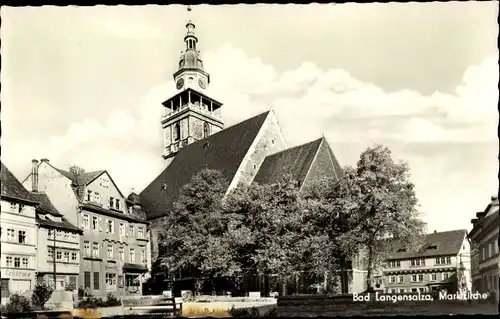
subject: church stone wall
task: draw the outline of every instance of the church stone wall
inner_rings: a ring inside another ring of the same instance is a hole
[[[151,262],[154,264],[158,256],[158,235],[160,231],[163,227],[165,225],[166,217],[161,217],[150,221],[151,233]]]
[[[257,137],[247,155],[244,159],[240,168],[235,177],[237,180],[235,186],[241,183],[250,184],[253,180],[265,158],[269,155],[283,150],[286,148],[280,128],[274,118],[274,114],[270,114],[264,123]]]
[[[196,139],[197,140],[202,139],[203,137],[203,122],[202,120],[195,117],[191,117],[189,122],[190,130],[190,135]]]

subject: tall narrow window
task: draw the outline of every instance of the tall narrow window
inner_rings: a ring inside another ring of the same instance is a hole
[[[18,233],[18,242],[24,244],[26,243],[26,231],[21,231],[21,229]]]
[[[180,125],[179,123],[175,123],[174,126],[174,141],[178,141],[180,138]]]
[[[210,133],[210,126],[208,122],[204,122],[203,135],[204,138],[208,137]]]

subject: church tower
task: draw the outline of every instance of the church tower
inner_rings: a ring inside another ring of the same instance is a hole
[[[197,48],[198,40],[195,34],[195,26],[193,22],[189,21],[186,25],[187,33],[184,38],[185,46],[185,50],[181,54],[178,70],[173,75],[176,87],[178,91],[174,96],[163,102],[163,110],[161,123],[164,135],[164,145],[163,158],[170,163],[179,150],[188,145],[196,141],[207,137],[223,129],[224,124],[221,110],[222,104],[214,99],[209,97],[205,91],[210,83],[210,76],[204,69],[201,57],[200,52]],[[190,6],[187,11],[191,11]]]

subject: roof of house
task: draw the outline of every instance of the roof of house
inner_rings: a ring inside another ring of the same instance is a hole
[[[141,223],[145,224],[149,223],[144,220],[142,220],[130,214],[125,214],[122,212],[110,209],[107,209],[98,205],[91,203],[81,203],[80,206],[81,207],[87,210],[103,214],[111,217],[115,217],[123,220],[127,220],[133,222]]]
[[[91,182],[105,172],[105,170],[101,170],[90,172],[85,172],[77,176],[71,172],[67,171],[57,168],[54,167],[57,171],[69,179],[76,185],[85,185]]]
[[[284,150],[266,157],[254,179],[253,182],[260,184],[269,184],[276,181],[285,174],[291,174],[292,178],[302,183],[306,176],[312,164],[316,154],[322,142],[322,138],[321,138],[314,141]]]
[[[473,227],[468,235],[470,239],[471,238],[486,235],[485,233],[480,230],[488,229],[488,226],[494,223],[498,225],[499,215],[499,202],[498,198],[494,198],[487,206],[485,210],[481,212],[476,213],[477,218],[471,220]]]
[[[53,205],[49,198],[45,193],[39,192],[31,192],[31,195],[36,198],[39,203],[37,211],[37,223],[41,226],[52,227],[66,230],[70,230],[78,232],[81,232],[81,230],[66,219]],[[50,220],[41,218],[39,214],[49,214],[56,217],[60,217],[61,221]]]
[[[218,169],[230,183],[233,178],[243,159],[256,137],[270,111],[263,113],[220,131],[202,140],[197,141],[181,149],[167,168],[158,175],[140,194],[141,203],[146,213],[148,220],[164,216],[168,210],[172,208],[173,202],[178,198],[180,190],[184,185],[188,184],[194,175],[204,168]]]
[[[425,236],[425,241],[422,247],[419,251],[403,251],[403,247],[399,242],[395,241],[391,242],[393,243],[389,259],[405,259],[422,257],[426,257],[450,255],[454,255],[458,254],[466,238],[467,231],[464,228],[459,230],[455,230],[443,232],[430,233]]]
[[[53,205],[46,193],[40,192],[31,192],[31,195],[37,200],[39,204],[38,208],[44,212],[48,213],[55,216],[63,216]]]
[[[1,196],[7,198],[35,204],[36,200],[30,193],[2,162],[0,162],[1,164],[0,178],[1,182]]]

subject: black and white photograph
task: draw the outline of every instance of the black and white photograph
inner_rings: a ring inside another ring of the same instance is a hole
[[[499,131],[499,100],[498,1],[420,2],[416,3],[202,4],[87,6],[1,6],[1,49],[1,240],[0,253],[2,318],[108,318],[332,316],[498,314],[500,293]]]

